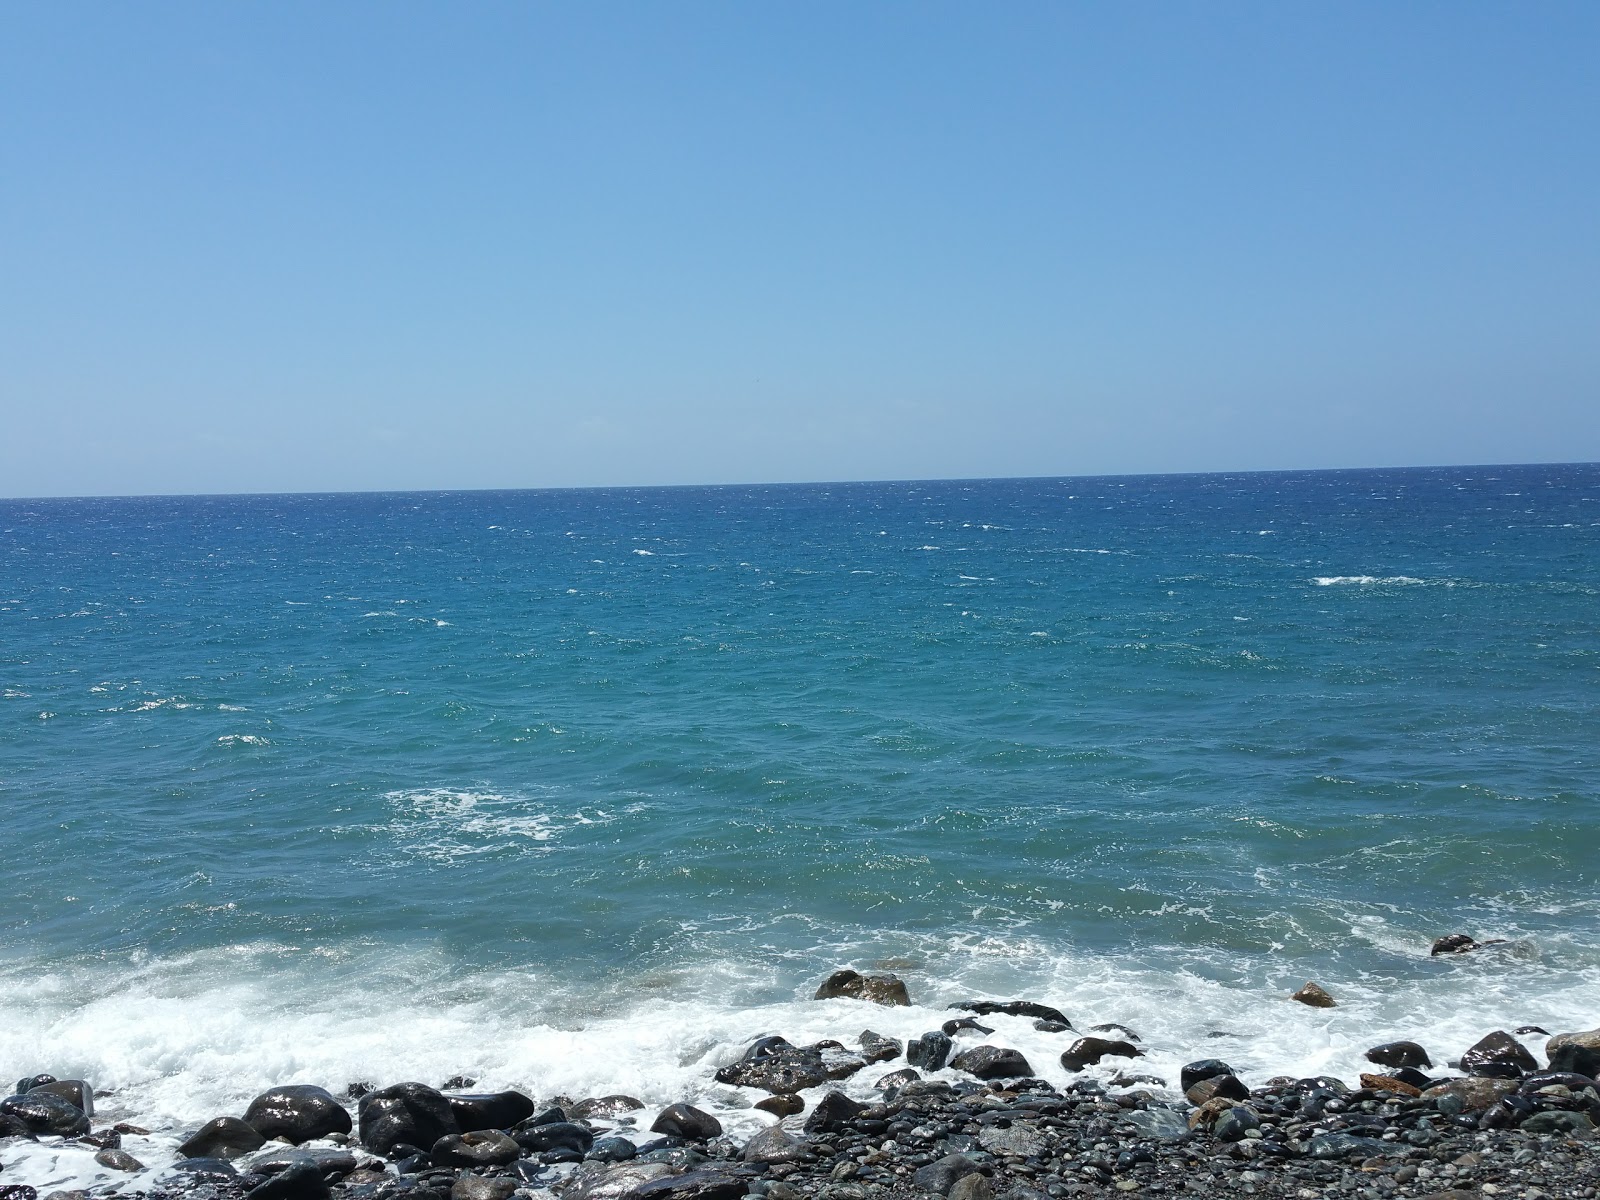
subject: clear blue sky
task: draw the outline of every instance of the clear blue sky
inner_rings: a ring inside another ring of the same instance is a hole
[[[12,0],[0,18],[0,495],[525,486],[1014,475],[1600,459],[1600,3],[1575,3],[937,3],[94,3]]]

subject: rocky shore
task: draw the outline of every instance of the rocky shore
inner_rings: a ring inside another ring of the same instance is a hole
[[[56,1141],[88,1156],[122,1181],[44,1193],[42,1200],[84,1200],[91,1196],[197,1197],[206,1200],[763,1200],[1038,1200],[1102,1196],[1413,1197],[1593,1198],[1600,1194],[1600,1030],[1550,1035],[1544,1030],[1491,1031],[1444,1068],[1427,1047],[1407,1040],[1369,1048],[1371,1070],[1354,1079],[1276,1077],[1249,1086],[1221,1058],[1196,1057],[1173,1080],[1139,1072],[1142,1044],[1137,1031],[1114,1024],[1076,1030],[1066,1014],[1039,1002],[983,1000],[964,1004],[943,1024],[906,1043],[865,1030],[852,1040],[796,1045],[773,1033],[754,1039],[710,1081],[746,1096],[766,1127],[744,1137],[729,1136],[716,1116],[685,1102],[652,1109],[629,1095],[535,1098],[518,1091],[476,1092],[470,1079],[328,1089],[301,1083],[270,1089],[236,1115],[219,1116],[185,1138],[172,1166],[152,1172],[133,1153],[147,1132],[127,1123],[96,1125],[90,1085],[43,1075],[24,1078],[0,1105],[0,1151],[21,1141]],[[1064,1087],[1041,1080],[1022,1052],[989,1041],[985,1018],[1003,1014],[1061,1038]],[[822,984],[816,995],[893,1006],[909,1003],[901,980],[841,970]],[[0,1175],[0,1200],[41,1200],[38,1188]],[[1322,988],[1293,998],[1319,1007],[1336,1003]]]

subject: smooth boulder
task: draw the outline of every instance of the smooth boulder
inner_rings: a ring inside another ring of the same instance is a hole
[[[982,1000],[951,1004],[950,1008],[968,1011],[980,1016],[998,1014],[1028,1017],[1061,1023],[1071,1028],[1068,1019],[1059,1009],[1041,1003],[1021,1000],[1001,1001]]]
[[[606,1096],[584,1099],[572,1107],[572,1118],[580,1120],[594,1118],[612,1118],[625,1113],[641,1110],[645,1107],[641,1100],[625,1094],[611,1094]]]
[[[833,973],[816,989],[813,999],[852,998],[887,1006],[909,1006],[911,1002],[904,982],[893,974],[865,975],[850,969],[843,969]]]
[[[651,1132],[680,1137],[690,1141],[704,1142],[720,1136],[723,1131],[722,1124],[713,1116],[687,1103],[676,1103],[664,1109],[651,1126]]]
[[[942,1069],[948,1061],[953,1045],[951,1038],[941,1031],[930,1031],[909,1042],[906,1049],[906,1058],[910,1066],[929,1072]]]
[[[1060,1057],[1061,1066],[1070,1072],[1080,1072],[1088,1066],[1099,1063],[1102,1058],[1109,1056],[1130,1058],[1143,1056],[1143,1052],[1127,1041],[1106,1039],[1098,1037],[1083,1037],[1074,1042]]]
[[[1180,1074],[1180,1088],[1186,1093],[1197,1083],[1204,1079],[1215,1076],[1236,1074],[1231,1066],[1219,1059],[1206,1059],[1192,1062],[1182,1067]]]
[[[508,1135],[497,1130],[479,1130],[464,1133],[448,1135],[434,1142],[429,1155],[436,1166],[444,1168],[478,1168],[508,1165],[521,1157],[522,1147]]]
[[[1027,1059],[1018,1050],[985,1044],[969,1049],[954,1057],[949,1064],[954,1068],[965,1071],[981,1079],[989,1080],[1001,1078],[1028,1077],[1033,1076],[1033,1070]]]
[[[28,1094],[37,1093],[52,1093],[65,1099],[90,1117],[94,1116],[93,1090],[86,1081],[75,1079],[63,1079],[36,1085],[28,1090]]]
[[[407,1082],[369,1092],[359,1102],[358,1115],[361,1144],[370,1152],[384,1156],[396,1143],[407,1143],[414,1146],[431,1146],[441,1138],[461,1131],[446,1097],[439,1091],[421,1083]]]
[[[89,1117],[79,1108],[63,1097],[51,1092],[34,1090],[24,1095],[13,1095],[0,1101],[0,1116],[10,1116],[21,1122],[33,1134],[73,1137],[88,1133],[90,1128]]]
[[[1484,1037],[1461,1056],[1461,1070],[1470,1076],[1517,1079],[1538,1069],[1538,1064],[1526,1048],[1511,1035],[1503,1031],[1494,1031]]]
[[[179,1154],[185,1159],[233,1159],[260,1149],[266,1140],[259,1131],[239,1118],[231,1117],[218,1117],[209,1122],[179,1146]]]
[[[1336,1001],[1321,985],[1313,981],[1309,981],[1290,997],[1294,1001],[1313,1007],[1322,1008],[1328,1008],[1336,1006]]]
[[[809,1134],[823,1134],[840,1132],[868,1107],[851,1099],[842,1092],[830,1091],[817,1104],[804,1122],[804,1130]]]
[[[508,1130],[535,1113],[536,1105],[530,1097],[514,1090],[492,1093],[447,1095],[446,1099],[460,1129],[464,1132],[484,1130]]]
[[[243,1120],[267,1139],[283,1138],[296,1145],[337,1133],[350,1133],[353,1127],[349,1113],[326,1089],[313,1085],[288,1085],[270,1089],[257,1096],[246,1109]]]
[[[1368,1061],[1378,1065],[1394,1068],[1431,1068],[1433,1063],[1426,1049],[1414,1041],[1395,1041],[1370,1048],[1365,1053],[1365,1057]]]
[[[1551,1070],[1574,1073],[1591,1077],[1600,1076],[1600,1028],[1589,1031],[1559,1034],[1549,1039],[1545,1047]]]

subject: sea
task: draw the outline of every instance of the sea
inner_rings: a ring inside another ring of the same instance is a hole
[[[1593,464],[891,483],[0,501],[0,1075],[82,1077],[99,1090],[97,1124],[122,1119],[151,1131],[123,1145],[156,1173],[185,1134],[275,1084],[470,1080],[543,1098],[631,1093],[651,1109],[688,1100],[745,1135],[771,1119],[711,1075],[762,1034],[852,1043],[865,1028],[902,1039],[936,1028],[970,998],[1030,999],[1060,1008],[1078,1029],[1118,1021],[1138,1032],[1145,1058],[1106,1064],[1168,1079],[1192,1058],[1223,1057],[1252,1085],[1274,1074],[1357,1076],[1373,1043],[1416,1038],[1444,1063],[1492,1029],[1588,1030],[1600,1019],[1600,469]],[[0,1143],[0,1182],[76,1187],[124,1178],[51,1140]],[[1022,1049],[1039,1076],[1064,1085],[1065,1036],[997,1015],[988,1041]],[[901,976],[910,1008],[810,997],[840,967]],[[1502,942],[1462,957],[1431,958],[1432,939],[1455,931]],[[1323,1010],[1287,999],[1310,979],[1338,1000]],[[866,1096],[888,1063],[842,1085]]]

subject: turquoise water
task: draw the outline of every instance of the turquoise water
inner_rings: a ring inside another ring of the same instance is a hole
[[[716,488],[0,502],[0,805],[5,813],[2,1003],[22,1021],[0,1032],[0,1067],[85,1074],[124,1091],[130,1109],[179,1121],[282,1075],[474,1073],[531,1087],[688,1092],[722,1105],[704,1066],[766,1026],[863,1022],[803,999],[834,966],[892,964],[930,1008],[972,993],[1033,996],[1101,1020],[1142,1020],[1176,1056],[1221,1021],[1248,1028],[1250,1066],[1338,1065],[1369,1032],[1425,1023],[1454,1037],[1515,1019],[1590,1027],[1599,977],[1600,466],[1576,466]],[[1458,929],[1511,944],[1472,961],[1429,961],[1430,939]],[[1280,996],[1312,976],[1346,1001],[1337,1011],[1288,1013]],[[924,1006],[876,1021],[931,1027]]]

